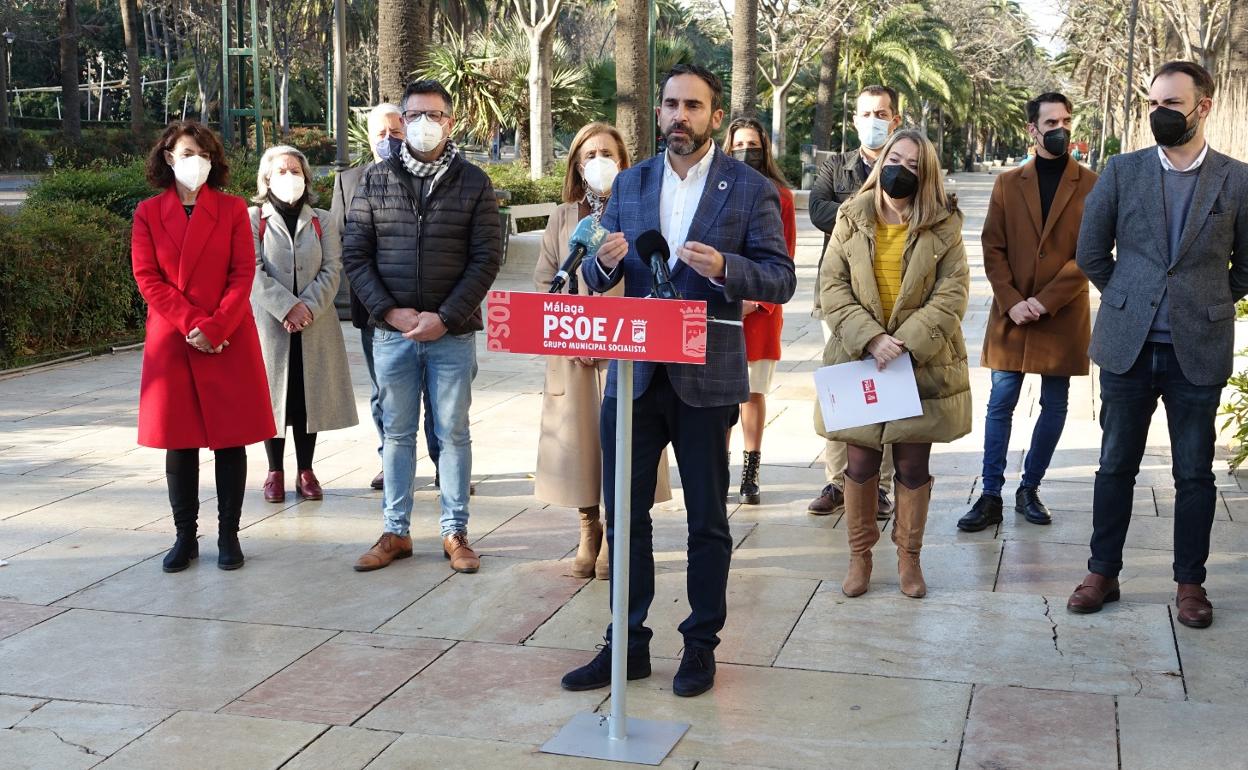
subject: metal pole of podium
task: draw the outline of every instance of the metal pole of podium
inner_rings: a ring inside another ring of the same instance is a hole
[[[621,359],[617,364],[614,517],[614,535],[611,547],[612,573],[612,632],[610,642],[612,650],[611,707],[608,735],[612,741],[627,738],[626,692],[627,678],[629,574],[630,570],[632,450],[633,394],[633,377],[634,361]]]

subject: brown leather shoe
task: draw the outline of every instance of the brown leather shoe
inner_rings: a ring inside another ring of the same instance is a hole
[[[285,493],[284,484],[284,473],[281,471],[269,471],[263,486],[264,499],[268,502],[273,503],[280,503],[284,502]]]
[[[468,543],[466,532],[456,532],[445,537],[443,542],[445,558],[450,560],[451,567],[454,571],[464,573],[474,573],[478,571],[480,566],[480,559]]]
[[[297,490],[299,495],[308,500],[323,500],[323,491],[321,486],[313,471],[309,469],[299,471],[297,486]]]
[[[1176,603],[1178,609],[1177,618],[1180,623],[1191,628],[1205,628],[1211,625],[1213,618],[1213,608],[1202,585],[1191,583],[1180,583],[1177,588]]]
[[[384,472],[379,472],[372,480],[370,483],[370,488],[374,490],[384,490]]]
[[[1115,602],[1120,599],[1120,593],[1119,582],[1117,578],[1111,578],[1095,573],[1089,573],[1068,599],[1067,607],[1068,611],[1080,614],[1086,614],[1099,612],[1105,603]]]
[[[358,559],[353,568],[356,571],[372,571],[386,567],[394,560],[412,557],[412,541],[410,537],[387,532],[382,534],[376,543],[364,554]]]
[[[845,504],[845,497],[841,488],[833,483],[829,483],[823,489],[820,495],[808,505],[808,513],[821,516],[834,514],[843,511]]]

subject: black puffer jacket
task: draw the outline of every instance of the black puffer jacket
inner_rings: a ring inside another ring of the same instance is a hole
[[[429,180],[411,176],[396,155],[389,160],[369,167],[359,184],[349,210],[343,244],[343,262],[353,290],[378,326],[389,329],[383,318],[394,307],[439,313],[452,335],[483,329],[480,307],[502,264],[501,230],[495,194],[487,174],[458,155],[431,191],[427,191]]]

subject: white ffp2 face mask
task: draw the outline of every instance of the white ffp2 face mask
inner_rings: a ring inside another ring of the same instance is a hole
[[[193,192],[203,186],[210,174],[212,165],[209,160],[197,155],[178,158],[172,165],[173,172],[176,180],[186,188]]]
[[[619,172],[618,164],[613,159],[602,156],[598,156],[587,161],[582,168],[582,174],[586,183],[593,192],[601,197],[608,195],[611,191],[614,180]]]
[[[862,146],[872,150],[877,150],[883,147],[887,141],[889,134],[890,122],[879,118],[858,116],[853,120]]]
[[[431,120],[427,116],[423,116],[407,126],[407,140],[412,147],[421,153],[430,153],[445,139],[442,125]]]
[[[306,186],[303,176],[288,173],[284,174],[276,173],[270,177],[269,188],[275,197],[289,204],[296,204],[303,196]]]

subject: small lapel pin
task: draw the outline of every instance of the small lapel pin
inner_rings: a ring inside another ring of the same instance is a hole
[[[728,186],[726,181],[721,181],[718,186],[718,190],[722,191],[726,190]]]

